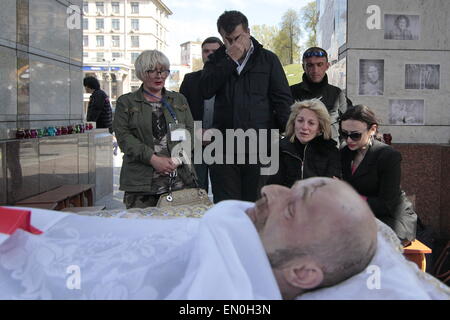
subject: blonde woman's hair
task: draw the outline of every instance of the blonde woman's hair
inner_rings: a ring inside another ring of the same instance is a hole
[[[295,142],[295,120],[298,115],[303,109],[307,109],[313,111],[317,115],[319,122],[319,127],[320,131],[323,135],[324,139],[327,140],[331,139],[331,119],[329,115],[328,111],[325,105],[318,99],[312,99],[310,100],[296,101],[291,107],[291,113],[287,122],[285,136],[289,138],[291,142]]]
[[[145,78],[145,72],[148,70],[155,70],[158,65],[162,67],[167,70],[171,69],[170,68],[170,63],[168,58],[161,52],[157,50],[145,50],[138,56],[135,62],[135,68],[136,76],[143,82]]]

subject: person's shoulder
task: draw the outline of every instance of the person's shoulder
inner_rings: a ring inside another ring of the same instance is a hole
[[[318,136],[312,141],[312,145],[316,147],[319,152],[326,153],[339,153],[339,150],[338,150],[336,141],[332,139],[326,139],[325,140],[323,136]]]
[[[201,74],[202,70],[197,70],[199,71],[196,71],[185,74],[184,79],[186,80],[190,80],[201,76]]]
[[[279,145],[281,150],[289,150],[293,148],[294,148],[294,143],[290,141],[290,137],[285,137],[280,140]]]
[[[172,91],[166,89],[165,94],[169,100],[173,101],[174,107],[181,111],[184,111],[189,109],[188,104],[186,97],[182,94],[178,92]]]
[[[397,149],[396,151],[393,147],[382,142],[377,140],[374,140],[372,147],[372,152],[373,152],[378,154],[378,158],[380,161],[393,162],[400,161],[401,159],[401,154]]]

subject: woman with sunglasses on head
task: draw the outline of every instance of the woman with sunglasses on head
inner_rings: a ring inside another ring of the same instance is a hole
[[[400,187],[401,173],[401,154],[390,146],[377,140],[378,122],[373,111],[364,105],[357,105],[347,110],[340,118],[340,134],[347,145],[341,149],[342,172],[343,179],[355,188],[357,192],[363,196],[377,218],[392,228],[404,244],[415,239],[417,216],[413,210],[412,205]]]
[[[165,89],[165,82],[169,74],[170,63],[167,57],[162,53],[156,50],[146,50],[139,55],[135,62],[136,75],[143,83],[137,91],[125,94],[118,98],[113,124],[119,146],[124,154],[120,177],[120,190],[125,191],[124,202],[127,208],[142,208],[156,206],[160,195],[169,191],[170,186],[172,190],[177,190],[194,185],[194,175],[188,167],[182,164],[187,159],[171,154],[175,147],[190,138],[193,148],[193,119],[186,98],[181,94]],[[191,157],[191,150],[184,150],[186,156]]]
[[[331,120],[325,105],[318,99],[310,99],[312,100],[296,101],[291,107],[291,113],[287,122],[285,137],[280,141],[279,148],[279,168],[276,174],[269,177],[267,184],[276,184],[283,185],[290,188],[295,181],[317,176],[328,177],[341,177],[340,157],[336,142],[331,138]]]

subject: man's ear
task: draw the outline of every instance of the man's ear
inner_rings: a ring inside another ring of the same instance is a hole
[[[285,279],[291,286],[296,287],[302,289],[313,289],[319,286],[323,281],[324,275],[322,269],[313,261],[308,259],[307,261],[299,261],[294,263],[288,267],[283,270],[284,275]]]
[[[305,71],[306,73],[305,64],[303,62],[302,65],[303,71]]]
[[[328,70],[331,65],[330,62],[327,62],[327,69],[325,70]]]

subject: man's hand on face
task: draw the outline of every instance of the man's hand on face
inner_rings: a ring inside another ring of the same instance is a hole
[[[232,59],[235,61],[240,61],[238,60],[243,59],[250,48],[251,41],[250,38],[250,34],[248,33],[242,32],[231,44],[230,42],[226,37],[224,38],[225,44],[227,48],[227,53],[230,57]]]

